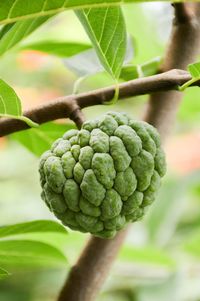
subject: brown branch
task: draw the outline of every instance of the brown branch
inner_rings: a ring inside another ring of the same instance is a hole
[[[77,123],[80,128],[81,120],[79,120],[80,114],[80,108],[84,108],[90,106],[102,104],[106,101],[108,101],[113,98],[115,87],[108,87],[106,88],[100,89],[80,94],[75,96],[71,95],[51,101],[46,104],[24,112],[24,115],[34,121],[40,124],[53,120],[64,118],[70,118]],[[120,84],[119,99],[140,95],[147,94],[158,91],[177,89],[178,85],[181,85],[191,79],[191,76],[186,72],[182,70],[171,70],[161,74],[133,80]],[[0,136],[4,136],[15,132],[29,128],[27,124],[21,121],[14,119],[0,119]],[[200,82],[197,82],[196,85],[200,85]]]
[[[83,252],[75,266],[71,270],[67,280],[60,294],[58,301],[88,301],[95,300],[95,297],[102,285],[108,273],[122,243],[123,243],[126,233],[126,231],[120,231],[114,239],[107,240],[95,237],[91,237]]]
[[[58,301],[94,301],[97,293],[101,287],[119,250],[125,236],[125,232],[119,232],[117,236],[111,240],[104,240],[92,237],[86,247],[83,253],[77,263],[72,269],[61,293]],[[185,68],[187,64],[195,60],[199,50],[200,31],[199,31],[200,23],[194,14],[192,18],[185,18],[183,23],[183,17],[179,18],[183,11],[179,14],[178,10],[184,8],[181,6],[175,6],[176,16],[170,41],[163,65],[163,72],[175,68]],[[173,121],[175,116],[174,111],[176,111],[181,98],[181,93],[172,91],[155,93],[151,96],[148,107],[148,110],[144,119],[155,125],[160,131],[162,136],[165,135],[168,129]],[[187,8],[186,3],[184,9]]]
[[[174,23],[175,23],[179,24],[184,23],[188,21],[188,19],[193,18],[192,13],[193,15],[193,12],[191,8],[189,7],[188,3],[173,3],[172,5],[174,8],[174,16],[175,14]]]
[[[85,121],[85,117],[80,107],[78,105],[77,108],[75,110],[74,109],[70,115],[70,119],[74,121],[78,128],[79,129],[81,129],[81,127],[84,121]]]

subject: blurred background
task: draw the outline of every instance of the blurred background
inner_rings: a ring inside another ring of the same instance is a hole
[[[133,224],[108,280],[105,285],[97,301],[169,301],[200,301],[200,145],[200,89],[194,87],[187,90],[179,110],[176,123],[171,136],[166,142],[165,146],[168,164],[168,172],[164,179],[158,198],[142,221]],[[0,226],[24,221],[43,219],[54,219],[41,199],[38,171],[38,157],[12,137],[0,138]],[[73,60],[66,60],[37,51],[21,49],[21,45],[17,48],[7,53],[1,58],[0,70],[1,78],[14,87],[22,101],[24,110],[63,95],[71,94],[78,75],[71,67]],[[89,236],[69,230],[68,238],[62,244],[63,250],[67,256],[69,264],[58,268],[22,269],[18,266],[9,278],[0,282],[0,301],[54,301],[57,294],[66,276],[66,272],[75,261]],[[133,64],[142,64],[155,58],[162,58],[170,32],[173,12],[169,4],[151,3],[147,4],[131,4],[123,7],[127,28],[134,41],[134,54],[132,60]],[[63,41],[89,42],[87,37],[78,20],[73,12],[65,12],[53,18],[36,31],[24,41],[24,45],[37,41],[49,39]],[[85,109],[84,112],[87,118],[94,117],[109,110],[114,110],[128,112],[133,118],[141,118],[148,96],[144,96],[125,100],[120,100],[113,106],[97,106]],[[89,77],[79,85],[79,92],[95,89],[112,83],[108,76],[103,73]]]

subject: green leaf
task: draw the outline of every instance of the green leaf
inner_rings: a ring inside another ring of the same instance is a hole
[[[71,247],[68,243],[68,236],[70,235],[66,235],[66,231],[65,233],[57,232],[38,232],[34,233],[23,233],[13,237],[16,240],[24,240],[40,242],[50,245],[56,248],[66,255],[66,256],[69,262],[68,252],[65,252]]]
[[[16,266],[25,267],[45,267],[62,266],[66,264],[67,260],[63,253],[56,248],[50,245],[41,242],[25,240],[2,240],[0,243],[0,264],[5,267],[12,267]]]
[[[13,238],[16,240],[25,240],[41,242],[52,246],[58,249],[63,253],[66,255],[67,259],[70,264],[74,264],[75,261],[78,257],[81,249],[84,247],[85,241],[88,237],[88,234],[84,234],[80,232],[76,231],[72,232],[69,228],[69,233],[59,232],[50,232],[24,233],[18,235]]]
[[[190,73],[192,77],[192,79],[191,79],[185,83],[181,86],[179,87],[179,91],[183,91],[197,81],[199,81],[200,79],[200,62],[199,62],[192,64],[188,65],[188,70]]]
[[[200,62],[199,62],[192,64],[188,65],[188,70],[193,78],[200,78]]]
[[[2,80],[0,80],[0,116],[5,116],[10,115],[14,117],[17,117],[22,115],[22,109],[20,100],[13,89],[6,83]]]
[[[67,243],[68,232],[62,225],[56,222],[47,220],[37,220],[39,221],[34,221],[5,226],[0,227],[0,240],[21,240],[30,241],[41,242],[53,247],[60,251],[62,253],[66,253],[65,249],[70,246]]]
[[[109,0],[105,1],[99,0],[53,0],[55,1],[49,0],[39,0],[35,1],[29,0],[8,0],[4,1],[1,1],[0,8],[0,24],[11,23],[20,20],[41,16],[54,14],[59,13],[67,9],[82,9],[92,7],[104,7],[110,5],[120,5],[124,3],[139,2],[144,2],[144,0]],[[180,0],[176,0],[173,2],[180,2]],[[152,1],[152,0],[147,0],[147,2]],[[153,0],[155,1],[161,1],[159,0]],[[164,0],[165,3],[168,0]]]
[[[120,78],[126,81],[132,80],[137,78],[140,77],[139,70],[138,66],[136,65],[131,64],[129,65],[123,66],[120,73]]]
[[[160,62],[160,58],[155,58],[143,64],[139,65],[137,65],[129,64],[122,67],[120,75],[120,78],[125,80],[126,81],[135,79],[141,77],[155,75],[158,70],[158,69]]]
[[[60,124],[52,122],[50,122],[41,125],[37,128],[27,130],[15,133],[9,136],[13,139],[16,140],[37,156],[39,156],[45,151],[49,149],[50,149],[51,145],[56,139],[60,137],[68,130],[75,128],[76,127],[72,124]]]
[[[67,232],[65,228],[61,225],[56,222],[47,220],[37,220],[39,221],[34,221],[16,224],[11,225],[3,226],[0,227],[0,238],[3,238],[13,236],[11,237],[16,236],[22,234],[39,233],[43,233],[43,235],[45,235],[44,233],[48,233],[48,232],[67,234]]]
[[[30,126],[36,127],[38,125],[26,117],[24,116],[22,116],[22,110],[21,103],[19,98],[13,89],[6,83],[4,81],[0,79],[0,117],[13,118],[21,120],[25,122]]]
[[[9,272],[8,272],[5,270],[1,268],[0,269],[0,280],[1,280],[8,277],[10,275]]]
[[[10,25],[6,25],[1,29],[0,36],[1,37],[0,42],[0,56],[4,54],[6,52],[11,49],[26,37],[29,35],[40,26],[50,18],[47,16],[43,16],[45,17],[40,17],[32,19],[17,22],[11,26]]]
[[[161,57],[156,57],[140,65],[143,75],[144,76],[149,76],[153,75],[157,73],[161,62]]]
[[[168,254],[163,251],[163,250],[155,248],[149,246],[141,247],[136,248],[131,246],[126,245],[124,246],[123,246],[119,254],[119,259],[123,261],[133,262],[134,263],[151,264],[160,265],[170,267],[174,267],[175,265],[175,260]]]
[[[87,33],[92,43],[100,61],[106,70],[113,78],[118,79],[124,59],[126,50],[126,31],[125,24],[122,12],[120,7],[109,7],[105,8],[93,8],[82,10],[77,11],[76,13],[79,19]]]
[[[91,45],[87,44],[71,42],[51,41],[40,41],[42,42],[38,42],[26,45],[21,48],[22,50],[27,49],[29,49],[39,51],[50,54],[51,55],[55,55],[61,57],[69,57],[77,54],[81,52],[91,48]]]
[[[5,25],[1,28],[0,33],[0,39],[2,39],[5,34],[16,24],[14,23],[10,23]]]

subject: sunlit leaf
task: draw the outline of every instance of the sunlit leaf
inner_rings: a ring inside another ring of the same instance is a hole
[[[149,76],[153,75],[157,73],[161,62],[161,58],[160,57],[156,57],[140,65],[143,75],[144,76]]]
[[[10,25],[6,25],[1,29],[0,36],[0,56],[4,54],[6,52],[11,49],[15,46],[26,37],[29,35],[50,18],[47,16],[43,16],[45,17],[40,17],[32,19],[17,22],[11,26]]]
[[[137,78],[140,77],[139,70],[138,66],[136,65],[130,64],[132,65],[126,65],[122,67],[120,75],[120,78],[126,81],[132,80]]]
[[[134,78],[149,76],[154,75],[158,70],[158,69],[160,62],[160,58],[156,58],[144,63],[140,65],[136,65],[132,64],[124,65],[121,70],[120,77],[126,81],[136,79]]]
[[[122,67],[125,55],[126,49],[126,30],[123,15],[120,7],[109,7],[105,8],[94,8],[79,10],[76,13],[83,26],[87,33],[95,49],[99,59],[102,64],[107,72],[115,78],[118,78]]]
[[[199,62],[192,64],[188,65],[188,69],[190,73],[193,78],[200,78],[200,62]]]
[[[13,89],[6,83],[2,80],[0,80],[0,116],[5,116],[10,115],[14,117],[18,117],[22,115],[22,111],[21,104],[19,97],[18,97]]]
[[[192,79],[191,79],[185,83],[181,86],[179,88],[180,91],[184,91],[185,89],[189,87],[197,81],[199,81],[200,79],[200,62],[196,62],[198,63],[189,64],[188,66],[188,70],[190,73],[192,77]]]
[[[9,30],[16,24],[14,23],[10,23],[5,25],[0,29],[0,38],[1,40],[4,36],[5,35],[6,35]]]
[[[0,238],[3,238],[11,236],[16,236],[21,234],[40,233],[40,232],[44,234],[49,232],[67,234],[67,232],[65,228],[61,225],[56,222],[47,220],[38,220],[36,221],[27,222],[10,225],[2,226],[0,228]]]
[[[144,2],[144,0],[109,0],[105,1],[99,0],[53,0],[55,1],[49,0],[39,0],[35,1],[29,0],[10,0],[8,1],[3,1],[0,5],[0,23],[4,24],[7,23],[11,23],[16,21],[35,17],[40,16],[55,14],[63,11],[67,9],[82,9],[92,7],[104,7],[110,5],[114,5],[126,3],[137,2]],[[180,2],[180,0],[176,0],[175,2]],[[149,0],[145,1],[149,3]],[[156,1],[158,0],[153,0]]]
[[[42,266],[46,267],[59,266],[64,266],[67,262],[66,258],[63,253],[56,248],[50,245],[40,242],[36,241],[22,240],[2,240],[0,243],[0,264],[4,267],[12,267],[16,266],[25,267],[38,267]]]
[[[14,89],[9,86],[6,82],[1,79],[0,80],[0,117],[13,118],[17,119],[22,120],[28,124],[30,126],[36,126],[38,125],[26,117],[24,116],[22,116],[22,111],[21,102],[19,98],[15,92]]]

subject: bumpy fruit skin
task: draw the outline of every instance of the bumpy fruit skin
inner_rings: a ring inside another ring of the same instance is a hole
[[[81,130],[71,130],[67,132],[60,138],[54,142],[50,150],[44,153],[41,158],[39,170],[41,178],[42,192],[42,197],[49,208],[63,224],[74,230],[85,232],[89,232],[96,236],[104,238],[111,238],[128,223],[138,221],[144,214],[145,210],[155,199],[160,184],[160,180],[165,173],[166,169],[165,156],[160,144],[160,138],[156,129],[145,122],[133,120],[123,113],[109,112],[95,120],[87,121],[83,124]]]

